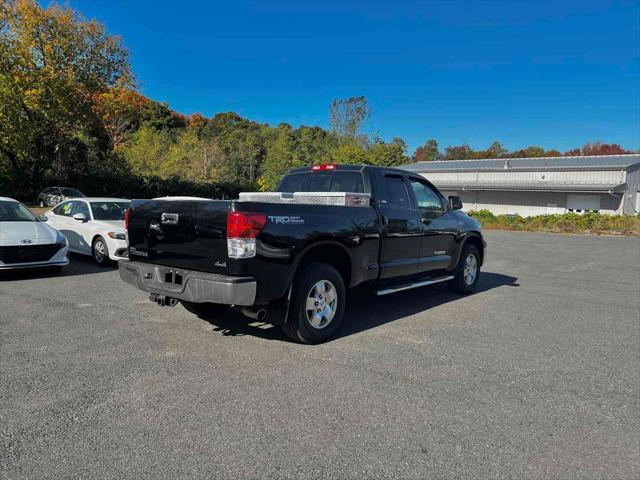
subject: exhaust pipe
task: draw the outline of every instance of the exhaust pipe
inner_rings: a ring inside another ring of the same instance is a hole
[[[166,306],[173,307],[178,303],[178,299],[171,297],[154,293],[149,294],[149,300],[156,303],[160,306]]]
[[[240,307],[239,309],[242,314],[250,318],[260,321],[264,321],[267,315],[267,311],[265,308],[247,307]]]

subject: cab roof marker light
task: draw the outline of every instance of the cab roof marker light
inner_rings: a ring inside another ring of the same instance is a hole
[[[312,171],[318,171],[335,170],[337,165],[335,164],[323,164],[319,165],[316,165],[312,166]]]

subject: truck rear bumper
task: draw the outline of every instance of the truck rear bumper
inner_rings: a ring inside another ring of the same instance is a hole
[[[253,277],[235,277],[175,268],[126,260],[120,260],[119,265],[119,272],[121,279],[141,290],[195,303],[214,303],[230,305],[250,306],[254,304],[256,295],[257,283]]]

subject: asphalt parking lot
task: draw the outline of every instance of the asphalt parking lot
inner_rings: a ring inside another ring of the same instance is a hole
[[[4,478],[359,478],[637,478],[640,467],[640,239],[524,233],[487,232],[489,250],[479,293],[460,298],[439,285],[375,299],[357,291],[347,310],[348,324],[339,338],[317,347],[292,344],[277,330],[235,314],[211,324],[180,308],[162,308],[148,302],[146,296],[121,282],[116,270],[94,267],[87,258],[72,256],[72,263],[60,276],[16,275],[0,277],[0,475]]]

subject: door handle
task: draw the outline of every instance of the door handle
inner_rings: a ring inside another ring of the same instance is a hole
[[[421,218],[421,223],[425,225],[430,225],[432,221],[432,220],[428,218]]]

